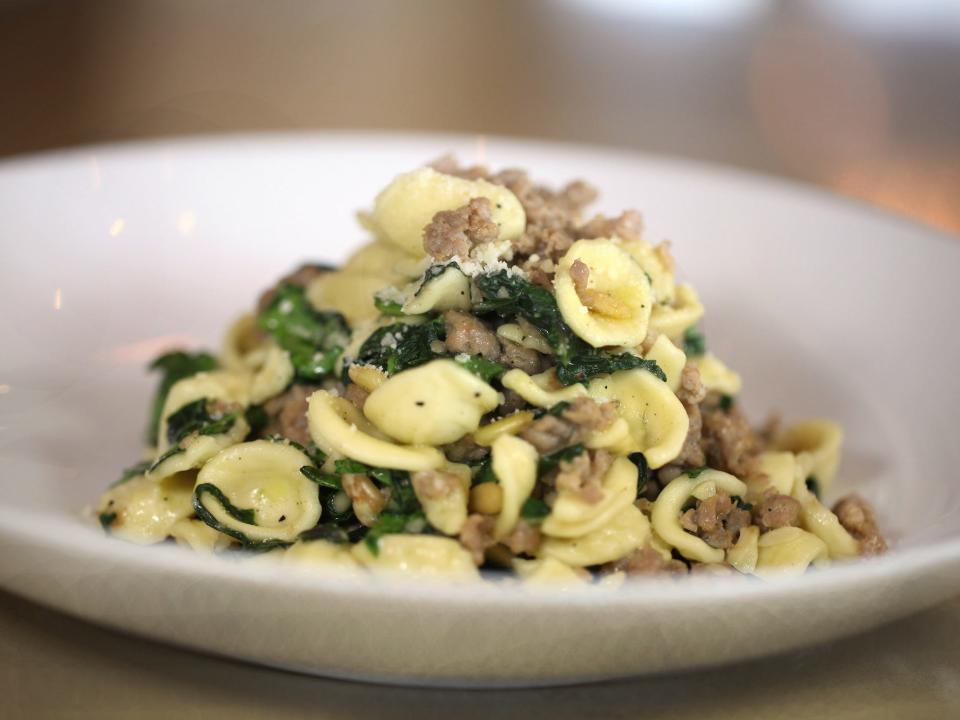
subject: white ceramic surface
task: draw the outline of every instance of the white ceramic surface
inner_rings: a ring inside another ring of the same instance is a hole
[[[956,432],[960,346],[953,316],[960,304],[960,242],[892,217],[804,188],[738,173],[608,150],[491,139],[479,145],[472,138],[333,134],[316,136],[207,139],[85,149],[0,163],[0,563],[0,586],[93,621],[194,648],[327,675],[421,684],[522,685],[596,679],[735,661],[851,634],[933,604],[960,591],[960,460]],[[756,418],[779,408],[788,419],[816,415],[837,418],[848,430],[837,495],[856,488],[874,502],[895,549],[885,557],[779,582],[730,581],[638,582],[613,591],[533,592],[501,587],[438,587],[288,574],[165,548],[138,548],[107,538],[79,512],[137,455],[151,382],[143,365],[160,350],[179,343],[216,346],[227,323],[279,274],[307,258],[337,261],[364,237],[352,217],[395,174],[451,149],[470,162],[482,151],[493,166],[520,165],[555,183],[583,175],[602,188],[601,210],[637,207],[646,214],[649,237],[673,239],[681,273],[698,287],[707,308],[706,330],[710,346],[746,378],[743,399]]]

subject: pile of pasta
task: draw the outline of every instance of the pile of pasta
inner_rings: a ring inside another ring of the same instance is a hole
[[[742,387],[740,377],[706,349],[698,327],[705,311],[692,285],[677,283],[668,250],[642,239],[613,236],[576,239],[557,260],[549,283],[536,283],[514,258],[516,241],[530,224],[521,200],[503,184],[423,168],[400,176],[380,194],[361,222],[374,237],[339,268],[318,268],[280,284],[230,327],[220,354],[169,352],[152,365],[163,376],[154,404],[146,458],[108,488],[98,506],[100,522],[111,535],[143,545],[171,540],[201,552],[245,551],[282,563],[329,566],[360,573],[385,570],[466,579],[491,569],[529,582],[612,583],[639,567],[675,572],[700,566],[762,577],[796,574],[861,554],[860,543],[819,497],[831,489],[840,455],[841,429],[832,421],[805,421],[767,438],[743,477],[720,467],[685,467],[677,462],[693,429],[692,409],[678,398],[684,379],[698,378],[708,398],[728,408]],[[726,544],[683,519],[719,494],[747,513],[767,496],[789,497],[797,516],[781,528],[743,522]],[[443,213],[463,208],[482,197],[497,235],[473,246],[466,255],[439,260],[424,250],[424,230]],[[544,369],[532,373],[477,353],[451,351],[450,312],[475,319],[505,345],[531,352]],[[543,453],[529,433],[535,427],[566,429],[571,437]],[[604,423],[577,427],[569,411],[589,406],[606,414]],[[557,476],[586,467],[583,487],[557,484]]]

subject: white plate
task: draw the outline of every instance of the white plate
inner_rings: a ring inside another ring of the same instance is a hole
[[[166,548],[139,548],[106,538],[79,513],[124,466],[137,459],[151,381],[143,366],[158,350],[180,341],[215,347],[226,324],[282,272],[306,258],[338,260],[363,238],[352,217],[395,174],[451,149],[474,161],[478,145],[470,138],[346,134],[182,141],[77,150],[0,164],[0,498],[0,586],[99,623],[194,648],[320,674],[418,684],[520,685],[570,682],[714,664],[781,651],[862,630],[933,604],[960,591],[960,454],[956,428],[960,347],[953,317],[960,305],[960,242],[829,196],[768,179],[608,150],[493,139],[484,146],[491,165],[520,165],[555,183],[583,175],[603,188],[602,209],[641,208],[651,237],[673,239],[681,273],[697,285],[708,310],[706,329],[711,348],[741,371],[747,382],[743,398],[755,417],[780,409],[789,418],[819,415],[840,419],[848,433],[837,495],[856,488],[874,502],[895,549],[887,556],[779,582],[642,582],[614,591],[526,593],[515,589],[417,586],[286,575]]]

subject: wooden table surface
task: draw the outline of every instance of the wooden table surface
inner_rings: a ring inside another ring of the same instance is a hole
[[[420,129],[514,135],[601,143],[731,165],[808,182],[878,205],[954,234],[960,228],[960,2],[897,3],[817,2],[558,0],[552,2],[480,0],[356,0],[352,2],[217,0],[26,2],[0,2],[0,157],[73,145],[185,134],[338,128]],[[103,630],[0,593],[0,718],[191,718],[490,717],[845,718],[960,718],[960,600],[858,637],[786,656],[698,673],[547,690],[471,692],[387,688],[298,676],[189,653]]]

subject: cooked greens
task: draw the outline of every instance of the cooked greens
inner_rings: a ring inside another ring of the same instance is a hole
[[[204,352],[192,353],[181,351],[173,351],[157,357],[149,366],[149,370],[162,372],[161,379],[153,399],[146,435],[148,444],[152,445],[156,442],[160,419],[167,396],[172,386],[177,382],[201,372],[213,370],[218,366],[214,356]]]

